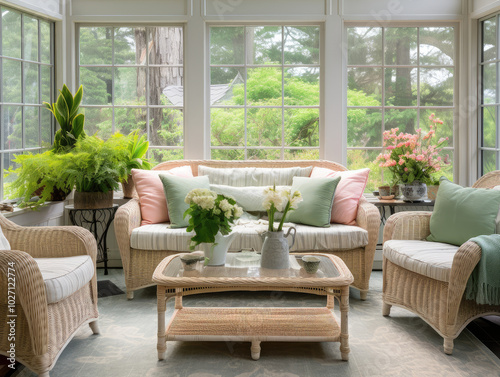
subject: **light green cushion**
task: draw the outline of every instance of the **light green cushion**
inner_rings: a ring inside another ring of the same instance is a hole
[[[329,227],[335,190],[341,178],[340,176],[335,178],[316,178],[294,177],[291,192],[300,191],[303,199],[296,210],[291,211],[287,215],[286,221],[296,223],[321,227]]]
[[[457,245],[461,245],[471,238],[481,235],[487,235],[495,233],[496,229],[496,225],[495,221],[500,207],[500,191],[495,190],[468,188],[464,188],[442,177],[440,181],[440,187],[438,191],[433,212],[430,221],[430,227],[431,235],[427,237],[427,241],[442,242]]]
[[[204,176],[190,178],[175,176],[164,174],[160,174],[159,177],[163,184],[165,193],[170,220],[171,228],[180,228],[188,226],[189,216],[183,217],[184,213],[190,206],[184,201],[186,196],[191,190],[199,188],[210,189],[209,178]]]

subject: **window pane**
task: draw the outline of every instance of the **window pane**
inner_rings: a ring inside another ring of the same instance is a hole
[[[435,118],[439,118],[443,123],[441,124],[437,123],[434,127],[436,131],[436,136],[434,140],[438,140],[441,138],[449,138],[447,145],[449,147],[453,147],[453,109],[422,109],[420,112],[420,126],[424,133],[430,131],[430,127],[433,123],[430,119],[431,114],[435,114]]]
[[[246,27],[246,40],[247,48],[246,52],[247,58],[247,64],[281,64],[282,60],[282,28],[278,26],[261,26],[259,27]]]
[[[90,135],[94,135],[97,131],[99,137],[103,138],[107,138],[113,133],[112,128],[112,124],[113,108],[88,108],[82,107],[81,111],[85,116],[85,132]]]
[[[312,106],[320,106],[319,68],[312,68],[298,67],[296,68],[291,68],[285,69],[284,88],[285,93],[284,96],[284,104],[287,105]]]
[[[284,29],[284,64],[320,64],[320,41],[319,26],[286,26]]]
[[[150,105],[168,105],[183,106],[183,101],[184,97],[183,92],[183,68],[171,67],[163,67],[159,68],[149,68],[149,85]]]
[[[50,66],[41,66],[41,75],[40,79],[41,91],[41,101],[49,102],[50,104],[51,100],[51,97],[52,79],[51,75],[52,69]]]
[[[80,33],[79,43],[80,51],[80,64],[87,65],[112,65],[112,27],[80,27],[79,31]]]
[[[102,105],[111,104],[112,96],[112,68],[100,67],[92,68],[80,67],[80,82],[83,86],[83,104],[98,105]]]
[[[488,61],[486,60],[496,59],[497,55],[497,24],[496,20],[497,18],[496,16],[484,21],[483,20],[483,24],[482,33],[483,31],[482,40],[482,50],[483,52],[482,61]]]
[[[497,132],[497,115],[498,107],[494,106],[481,107],[482,123],[482,147],[496,148]]]
[[[285,128],[285,143],[287,146],[304,147],[319,147],[319,109],[301,109],[286,109],[284,122]]]
[[[167,150],[163,149],[159,149],[149,148],[149,152],[151,159],[153,165],[156,165],[162,162],[167,161],[176,160],[180,160],[184,159],[184,154],[182,149],[169,149]]]
[[[384,115],[384,129],[389,130],[395,128],[399,128],[399,132],[410,133],[415,133],[417,121],[417,109],[386,109]]]
[[[378,166],[378,162],[374,162],[376,158],[382,150],[362,150],[356,149],[352,150],[347,150],[347,160],[350,170],[355,170],[369,167],[371,169],[365,192],[371,192],[376,190],[383,183],[382,168]],[[390,182],[387,179],[386,182]]]
[[[482,65],[482,77],[483,99],[483,104],[488,104],[497,103],[497,67],[498,63],[490,63]]]
[[[4,149],[17,149],[22,148],[22,106],[2,106],[2,129],[4,137]]]
[[[482,159],[481,164],[482,162],[482,172],[481,176],[489,172],[497,170],[497,152],[493,151],[485,150],[483,150],[481,154]]]
[[[155,146],[179,146],[183,145],[183,131],[184,127],[183,118],[183,111],[178,109],[166,108],[149,108],[149,115],[150,139],[150,145]]]
[[[214,65],[225,64],[244,64],[244,27],[210,27],[210,64]]]
[[[211,67],[211,74],[210,97],[210,105],[244,105],[245,103],[244,83],[245,71],[243,68],[231,68]]]
[[[53,127],[52,129],[53,116],[51,112],[44,108],[40,108],[41,122],[41,140],[42,146],[47,148],[51,146],[52,142],[52,133]]]
[[[385,68],[385,106],[417,106],[417,69],[407,68]]]
[[[421,69],[420,78],[420,105],[425,106],[453,106],[454,76],[454,70],[451,68],[442,68],[440,69]]]
[[[114,80],[114,96],[115,94],[114,103],[116,105],[146,105],[145,93],[146,91],[146,72],[145,68],[125,67],[116,67],[114,70],[115,75]],[[151,91],[155,91],[155,89],[151,87]]]
[[[348,106],[380,106],[382,98],[382,68],[348,68],[348,91],[347,98]]]
[[[247,154],[247,159],[250,160],[277,160],[281,159],[281,152],[280,150],[258,149],[248,149]]]
[[[115,64],[129,64],[133,65],[136,64],[145,65],[147,60],[146,47],[147,44],[146,39],[146,28],[138,28],[120,27],[114,29],[114,48],[115,52],[114,59]]]
[[[24,93],[25,97],[24,102],[34,104],[39,102],[39,77],[38,72],[39,65],[32,63],[24,63]]]
[[[420,44],[420,65],[454,65],[454,27],[424,27],[420,29],[420,34],[419,38]]]
[[[147,109],[143,108],[118,108],[120,107],[114,109],[115,115],[115,131],[127,135],[131,132],[138,129],[141,135],[147,133]]]
[[[282,70],[279,68],[254,68],[252,69],[248,69],[247,89],[247,104],[249,105],[282,106]]]
[[[264,108],[255,108],[253,109],[248,109],[247,114],[247,146],[281,146],[282,142],[282,109]]]
[[[285,149],[285,153],[284,158],[286,160],[316,160],[320,158],[319,155],[319,150],[317,149],[298,149],[289,150]]]
[[[245,146],[245,123],[244,125],[245,114],[244,109],[234,109],[212,108],[210,112],[211,118],[211,144],[214,146]]]
[[[15,58],[21,58],[21,14],[17,12],[3,8],[2,9],[2,55]]]
[[[160,65],[168,64],[169,65],[183,65],[183,31],[182,27],[152,27],[148,29],[148,38],[149,64]]]
[[[218,160],[243,160],[245,159],[245,155],[244,150],[226,149],[212,149],[211,152],[211,159]]]
[[[24,60],[39,61],[38,56],[38,21],[36,18],[32,18],[26,15],[23,16],[24,26]]]
[[[25,115],[25,122],[24,120],[25,130],[24,134],[25,142],[25,148],[31,148],[40,146],[39,139],[39,109],[41,108],[30,106],[24,107]]]
[[[40,44],[41,49],[40,53],[41,57],[40,61],[43,63],[50,64],[51,62],[51,41],[52,37],[51,32],[51,25],[47,22],[40,20],[40,35],[41,39]]]
[[[347,108],[347,143],[348,147],[366,147],[375,146],[382,147],[382,110],[378,109],[356,108]]]
[[[382,28],[378,27],[350,27],[347,29],[348,45],[349,47],[347,51],[348,57],[348,65],[382,65]]]
[[[22,91],[21,68],[21,62],[6,59],[2,59],[2,77],[3,75],[2,89],[3,101],[11,103],[22,103]]]
[[[417,64],[417,28],[406,28],[399,27],[395,28],[385,28],[385,65],[413,65]]]

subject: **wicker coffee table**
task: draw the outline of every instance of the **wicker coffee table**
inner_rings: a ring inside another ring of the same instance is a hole
[[[249,260],[236,253],[228,253],[226,265],[221,267],[204,267],[200,264],[193,271],[184,271],[179,254],[167,257],[158,266],[153,275],[153,280],[157,285],[158,337],[157,347],[159,361],[166,358],[166,341],[174,340],[189,341],[251,341],[251,356],[256,361],[260,356],[261,341],[324,342],[340,342],[341,360],[348,360],[349,349],[348,336],[349,285],[353,282],[353,276],[341,259],[332,255],[316,254],[321,260],[318,273],[308,275],[302,267],[301,254],[290,255],[290,268],[285,270],[276,270],[262,269],[258,260]],[[265,291],[287,291],[302,292],[327,296],[326,307],[270,307],[215,308],[211,307],[182,307],[182,296],[188,294],[214,292],[232,290]],[[175,297],[175,310],[167,326],[165,324],[166,300],[171,297]],[[335,297],[340,302],[340,327],[333,312]]]

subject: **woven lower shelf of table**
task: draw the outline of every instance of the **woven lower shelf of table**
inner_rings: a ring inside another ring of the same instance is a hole
[[[257,339],[263,341],[339,341],[340,331],[338,324],[330,309],[324,308],[183,308],[176,311],[167,327],[166,340],[223,340],[248,341]]]

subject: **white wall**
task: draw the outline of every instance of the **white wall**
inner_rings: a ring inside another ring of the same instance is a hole
[[[471,17],[475,19],[483,17],[491,13],[496,12],[500,10],[500,0],[471,0]]]
[[[30,12],[40,16],[47,17],[54,20],[61,20],[63,17],[63,0],[0,0],[0,4],[8,5],[12,7]]]

